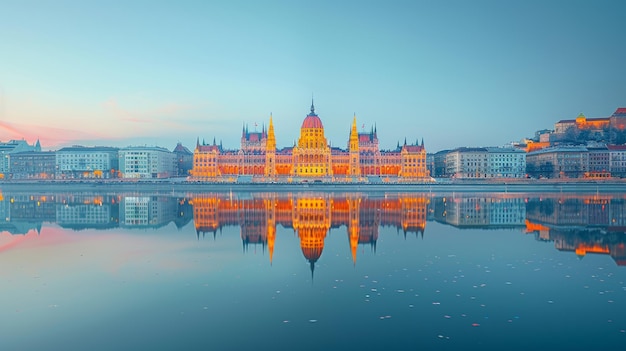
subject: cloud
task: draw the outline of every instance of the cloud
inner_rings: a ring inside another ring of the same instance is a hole
[[[52,127],[36,124],[32,125],[6,122],[0,122],[1,141],[16,140],[25,140],[33,145],[38,139],[44,148],[53,146],[59,146],[72,144],[78,138],[85,140],[94,139],[101,139],[105,137],[103,134],[99,133],[81,130]]]

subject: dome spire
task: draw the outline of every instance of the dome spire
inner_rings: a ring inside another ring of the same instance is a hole
[[[311,106],[310,115],[315,115],[314,101],[313,94],[312,95],[312,101]]]

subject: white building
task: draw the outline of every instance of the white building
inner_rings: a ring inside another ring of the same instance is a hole
[[[495,147],[486,148],[488,156],[487,158],[488,166],[486,177],[489,178],[522,178],[526,176],[526,153],[522,150],[516,149],[511,147],[507,148]]]
[[[487,171],[488,164],[487,151],[485,148],[467,148],[463,147],[450,151],[446,156],[446,172],[450,177],[462,179],[473,178],[484,178]]]
[[[510,148],[488,147],[484,148],[460,148],[450,151],[446,156],[446,173],[455,178],[463,179],[494,178],[521,178],[526,176],[526,167],[525,152],[521,150]]]
[[[176,155],[172,152],[164,148],[158,147],[128,147],[119,150],[120,173],[122,178],[167,178],[177,174]]]
[[[104,178],[115,177],[118,169],[118,148],[110,147],[94,147],[75,146],[59,149],[56,153],[56,170],[57,178]]]

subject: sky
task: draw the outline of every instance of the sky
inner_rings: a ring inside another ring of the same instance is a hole
[[[381,148],[390,149],[406,140],[410,143],[423,139],[428,153],[463,146],[501,146],[533,135],[539,129],[552,129],[558,120],[575,118],[580,112],[589,117],[608,117],[619,107],[626,107],[626,29],[623,18],[626,8],[625,1],[534,1],[349,1],[132,1],[0,0],[0,141],[24,139],[33,144],[38,138],[43,148],[51,151],[67,145],[158,146],[173,149],[178,141],[192,150],[198,140],[222,142],[225,148],[239,148],[243,124],[260,131],[272,115],[278,147],[293,146],[314,97],[315,108],[324,125],[326,138],[334,146],[346,147],[352,119],[356,115],[359,130],[368,131],[376,125]]]

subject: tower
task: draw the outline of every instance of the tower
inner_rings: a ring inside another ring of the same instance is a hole
[[[268,128],[266,145],[265,160],[265,176],[267,177],[274,178],[276,175],[276,142],[273,123],[272,115],[270,114],[269,126]]]
[[[350,157],[349,166],[349,170],[348,174],[352,177],[360,177],[361,171],[360,173],[359,143],[359,139],[357,130],[356,119],[356,115],[354,115],[353,121],[350,134],[349,141],[349,159]]]

